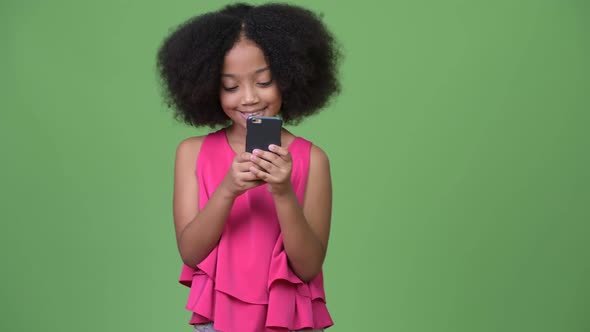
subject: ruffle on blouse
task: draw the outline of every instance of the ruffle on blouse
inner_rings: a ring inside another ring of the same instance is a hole
[[[269,272],[268,288],[269,294],[268,307],[266,323],[266,327],[277,327],[290,330],[296,330],[308,328],[318,329],[328,327],[334,325],[327,310],[326,303],[325,294],[323,290],[323,277],[321,273],[308,283],[304,283],[292,270],[289,266],[287,256],[284,248],[282,235],[280,235],[273,251]]]
[[[325,295],[323,289],[323,278],[321,274],[308,283],[301,281],[294,273],[289,266],[281,235],[278,239],[273,250],[271,262],[268,273],[268,302],[264,304],[251,303],[215,288],[215,260],[205,259],[196,270],[184,265],[179,280],[184,286],[191,287],[186,309],[192,311],[193,315],[190,324],[213,322],[216,330],[227,332],[283,332],[308,328],[319,329],[334,325],[327,309]],[[212,259],[217,255],[210,255]]]

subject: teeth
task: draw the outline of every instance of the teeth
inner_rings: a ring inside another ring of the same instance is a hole
[[[243,115],[248,116],[256,116],[262,113],[259,110],[258,112],[248,113],[244,113],[242,112]]]

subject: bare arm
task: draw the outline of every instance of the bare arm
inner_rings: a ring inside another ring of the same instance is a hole
[[[328,158],[320,148],[313,146],[311,152],[310,166],[306,191],[303,207],[299,204],[290,182],[291,169],[289,165],[282,165],[280,160],[271,161],[274,166],[267,165],[263,161],[259,161],[259,166],[271,171],[269,173],[252,171],[265,180],[272,186],[271,192],[274,199],[284,241],[285,248],[291,267],[301,280],[306,282],[311,280],[319,274],[326,254],[331,220],[332,192],[330,170]],[[290,156],[284,148],[282,159],[290,164]],[[288,182],[283,177],[288,173]],[[268,159],[274,159],[271,155],[266,155]],[[285,171],[282,175],[280,170],[275,168],[280,168]]]
[[[173,210],[176,236],[178,249],[183,262],[188,266],[194,267],[207,257],[217,244],[236,197],[248,189],[260,185],[262,181],[254,181],[256,177],[247,170],[252,164],[248,160],[249,156],[237,156],[223,181],[214,192],[202,210],[198,210],[198,185],[195,170],[197,157],[204,137],[194,137],[181,142],[177,148],[175,165]]]

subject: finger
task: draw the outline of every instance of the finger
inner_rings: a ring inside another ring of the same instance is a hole
[[[269,150],[278,155],[284,160],[288,162],[292,161],[291,160],[291,155],[288,149],[277,145],[272,144],[270,145],[269,146]]]
[[[261,181],[253,172],[251,172],[248,170],[247,172],[241,173],[238,177],[240,181],[248,182],[252,182]]]
[[[258,169],[254,167],[250,167],[250,172],[256,176],[256,178],[261,180],[265,182],[271,178],[270,174],[264,171]]]
[[[282,161],[281,157],[276,154],[271,152],[258,149],[253,150],[253,155],[260,158],[265,160],[277,166],[279,166],[281,161]]]
[[[269,162],[253,154],[250,158],[254,165],[257,165],[260,169],[261,170],[270,173],[276,166]]]
[[[248,161],[236,163],[235,168],[238,172],[249,172],[250,167],[252,167],[253,166],[261,169],[260,166],[256,165],[256,164],[249,160]]]
[[[247,152],[243,152],[236,156],[235,160],[238,162],[245,162],[250,161],[250,159],[251,153]]]

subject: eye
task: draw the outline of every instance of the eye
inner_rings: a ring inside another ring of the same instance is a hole
[[[226,91],[231,92],[237,90],[238,86],[228,87],[223,86],[222,88]]]
[[[258,85],[262,87],[266,87],[270,86],[273,82],[272,78],[271,80],[265,82],[261,82],[257,83]]]

